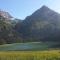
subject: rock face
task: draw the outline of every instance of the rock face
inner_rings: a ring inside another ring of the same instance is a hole
[[[0,10],[0,16],[4,18],[9,20],[10,19],[13,17],[7,12]]]
[[[31,15],[27,17],[26,18],[22,23],[20,26],[20,28],[17,28],[17,31],[20,33],[22,33],[22,37],[27,40],[24,41],[28,40],[33,41],[59,41],[60,37],[59,39],[60,33],[60,14],[56,12],[45,6],[42,7],[36,11]]]

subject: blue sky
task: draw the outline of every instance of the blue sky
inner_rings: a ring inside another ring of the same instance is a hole
[[[40,8],[41,8],[41,6],[45,5],[54,10],[55,10],[55,11],[60,13],[60,0],[0,0],[0,9],[4,10],[10,13],[13,17],[23,19],[27,16],[31,15],[33,12]]]

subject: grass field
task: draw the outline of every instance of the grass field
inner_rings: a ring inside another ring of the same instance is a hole
[[[5,52],[7,51],[3,52],[0,52],[0,60],[60,60],[60,50],[51,50],[49,51],[9,51]]]

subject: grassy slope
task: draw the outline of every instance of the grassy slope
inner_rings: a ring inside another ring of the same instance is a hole
[[[57,43],[46,43],[36,42],[33,42],[29,43],[18,43],[10,44],[0,45],[0,51],[6,51],[10,50],[13,51],[11,50],[15,51],[13,50],[17,51],[21,50],[19,51],[24,50],[28,50],[26,51],[31,50],[35,51],[38,50],[46,50],[50,48],[50,46],[54,45],[55,44]]]

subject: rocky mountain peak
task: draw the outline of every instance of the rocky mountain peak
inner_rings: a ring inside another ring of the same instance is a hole
[[[49,13],[54,11],[52,10],[46,6],[45,5],[43,6],[39,9],[35,11],[32,15],[37,15],[35,16],[42,15],[43,13],[43,15],[48,13],[51,14]]]
[[[49,9],[47,6],[43,5],[40,9],[40,10],[43,9]]]
[[[6,19],[11,19],[12,17],[9,13],[0,9],[0,17],[2,17]]]

